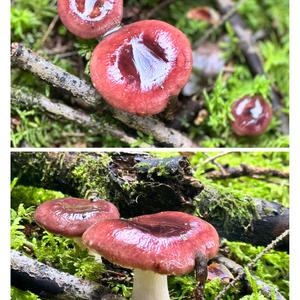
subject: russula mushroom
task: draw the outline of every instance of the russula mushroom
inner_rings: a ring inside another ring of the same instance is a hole
[[[218,251],[219,245],[219,238],[217,233],[213,226],[199,218],[180,212],[162,212],[154,214],[136,217],[129,220],[118,219],[112,220],[105,220],[90,227],[83,235],[83,243],[89,248],[103,256],[111,262],[125,267],[134,268],[133,300],[170,300],[169,295],[167,281],[167,275],[181,275],[192,271],[195,266],[195,258],[200,254],[207,260],[215,256]]]
[[[121,23],[123,12],[123,0],[58,0],[58,13],[62,22],[68,30],[77,36],[84,39],[98,38]]]
[[[188,11],[187,16],[187,18],[200,21],[205,21],[213,25],[217,25],[218,24],[220,20],[220,16],[217,11],[210,7],[206,6],[201,6],[192,9]]]
[[[259,95],[255,95],[253,96],[245,96],[239,100],[234,102],[231,108],[234,119],[231,124],[232,124],[232,129],[237,135],[242,136],[257,136],[263,134],[267,129],[271,121],[272,117],[272,111],[271,107],[267,101],[263,97]]]
[[[155,20],[145,20],[130,24],[111,34],[101,41],[95,49],[92,55],[90,67],[91,74],[91,78],[95,87],[107,102],[112,106],[121,110],[140,115],[151,115],[159,113],[165,109],[171,96],[177,96],[182,88],[186,83],[190,75],[192,67],[192,53],[189,41],[185,35],[176,28],[164,22]]]
[[[118,210],[114,204],[104,200],[100,200],[92,202],[86,199],[72,198],[64,198],[62,199],[49,200],[39,205],[36,210],[34,216],[35,221],[42,227],[49,232],[72,238],[82,246],[81,237],[84,232],[88,228],[97,222],[102,220],[120,217]],[[101,261],[101,257],[96,255],[98,261]]]

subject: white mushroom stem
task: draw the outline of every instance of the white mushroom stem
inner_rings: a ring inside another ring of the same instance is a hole
[[[134,278],[133,289],[132,300],[170,300],[168,288],[167,275],[163,275],[149,271],[145,271],[138,269],[134,269]]]

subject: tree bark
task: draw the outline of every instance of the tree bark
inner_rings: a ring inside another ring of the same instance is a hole
[[[66,194],[76,197],[98,197],[111,200],[118,206],[123,217],[128,217],[170,210],[179,210],[197,214],[215,226],[221,237],[231,240],[242,241],[258,245],[267,245],[289,227],[289,210],[278,203],[245,196],[238,196],[206,186],[192,176],[192,170],[187,159],[180,157],[168,159],[161,159],[153,158],[149,154],[121,153],[106,154],[66,153],[19,153],[12,153],[12,177],[18,177],[18,184],[38,186],[61,191]],[[279,249],[288,250],[289,241],[287,237],[278,245]]]

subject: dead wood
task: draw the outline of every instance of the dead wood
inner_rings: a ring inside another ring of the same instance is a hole
[[[82,279],[56,269],[24,255],[17,251],[11,249],[11,281],[12,285],[18,288],[31,291],[42,297],[51,297],[51,299],[71,300],[75,299],[82,300],[124,300],[124,298],[113,294],[106,288],[98,283]]]
[[[89,130],[92,134],[105,135],[110,135],[127,144],[131,145],[137,142],[136,138],[130,136],[123,130],[119,128],[113,124],[109,124],[103,117],[96,117],[91,114],[88,114],[79,109],[75,109],[69,106],[58,101],[53,100],[48,98],[41,94],[36,93],[34,94],[24,89],[20,88],[14,88],[14,86],[11,90],[11,102],[13,107],[16,106],[22,108],[30,109],[35,108],[47,113],[51,117],[57,119],[61,119],[65,120],[70,121],[78,125],[85,130]],[[144,142],[143,147],[152,147]]]

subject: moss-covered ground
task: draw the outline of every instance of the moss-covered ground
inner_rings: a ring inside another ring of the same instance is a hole
[[[59,198],[64,196],[61,192],[48,190],[40,188],[19,185],[16,177],[12,182],[11,217],[11,247],[52,266],[58,269],[80,277],[100,282],[129,299],[132,287],[132,282],[130,272],[119,268],[117,272],[125,275],[115,277],[106,271],[112,268],[110,264],[100,265],[85,251],[79,248],[72,240],[51,234],[39,228],[33,219],[33,213],[37,205],[48,199]],[[237,195],[256,197],[279,202],[285,206],[289,206],[288,180],[275,178],[268,180],[262,180],[245,177],[235,179],[215,180],[207,179],[206,170],[217,167],[204,161],[217,153],[185,153],[190,157],[191,164],[195,171],[194,176],[207,186],[211,186],[222,191]],[[289,291],[289,254],[281,251],[272,250],[261,258],[251,272],[266,282],[277,287],[282,294],[288,299]],[[231,153],[217,159],[222,165],[238,166],[242,163],[253,166],[271,168],[279,170],[288,170],[289,162],[288,153],[280,152],[258,152],[256,153]],[[227,256],[244,266],[257,256],[264,248],[245,243],[224,241]],[[193,274],[179,277],[169,277],[169,285],[172,300],[187,300],[192,298],[192,293],[196,283]],[[252,295],[247,295],[237,287],[229,291],[224,299],[265,299],[251,280],[253,291]],[[206,284],[205,294],[207,300],[213,299],[223,287],[218,279]],[[26,291],[21,291],[12,287],[12,300],[39,299],[38,296]],[[160,157],[176,156],[180,153],[170,152],[155,152],[153,154]]]
[[[248,0],[237,10],[257,38],[257,44],[264,62],[266,75],[253,77],[239,47],[237,39],[229,22],[215,30],[209,39],[210,43],[222,40],[221,45],[223,49],[226,64],[231,71],[220,75],[212,85],[205,87],[196,98],[204,100],[204,109],[208,112],[208,116],[199,126],[182,119],[183,130],[188,136],[206,147],[231,147],[235,146],[248,147],[288,147],[288,137],[280,132],[280,119],[276,114],[267,132],[258,138],[239,138],[232,133],[230,126],[231,115],[230,108],[233,101],[246,94],[261,94],[270,101],[270,88],[273,84],[281,95],[284,112],[288,115],[289,107],[289,70],[289,5],[288,0]],[[65,70],[89,81],[89,73],[88,66],[92,51],[96,45],[97,41],[83,41],[70,34],[56,17],[56,1],[52,0],[14,0],[12,4],[12,15],[11,19],[12,41],[22,42]],[[12,127],[11,142],[14,147],[22,146],[43,147],[81,147],[104,146],[110,147],[123,146],[121,142],[110,136],[99,136],[68,122],[53,120],[46,115],[35,110],[24,110],[17,107],[12,107]],[[186,15],[190,9],[202,5],[215,6],[215,2],[211,0],[190,0],[186,1],[174,0],[167,6],[157,11],[152,18],[164,20],[174,25],[183,31],[193,44],[201,38],[211,25],[203,21],[190,20]],[[12,73],[12,84],[16,86],[23,86],[53,98],[69,101],[70,96],[53,87],[27,72],[14,69]],[[135,11],[139,11],[139,16],[143,16],[157,6],[162,1],[158,0],[126,0],[124,4],[127,15],[124,22],[131,23],[134,18],[138,17]],[[133,146],[139,146],[144,142],[153,143],[153,138],[138,132],[138,141]],[[52,30],[48,31],[50,23],[55,24]]]

